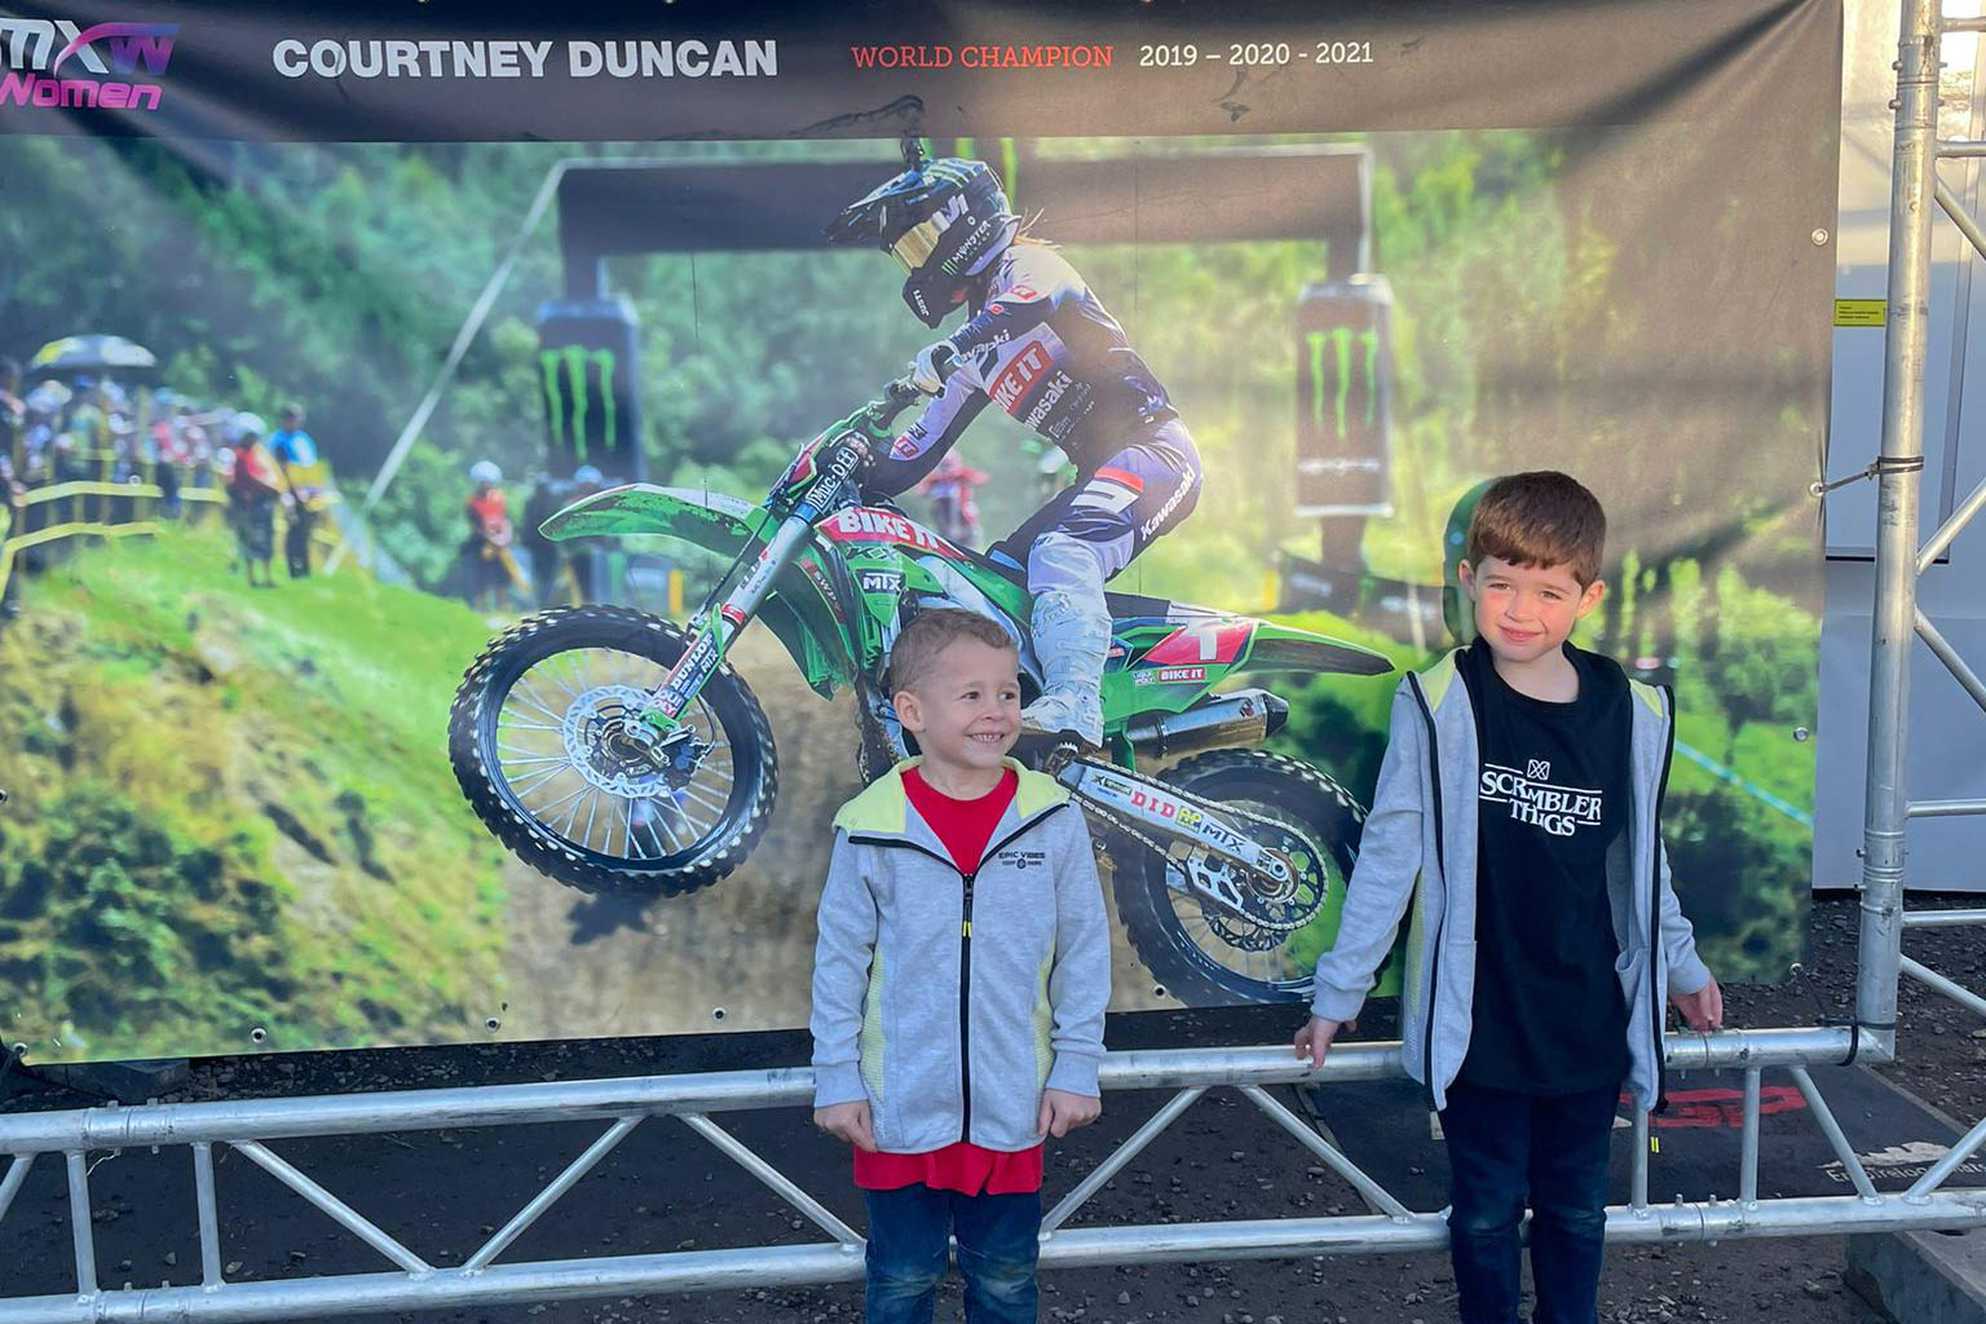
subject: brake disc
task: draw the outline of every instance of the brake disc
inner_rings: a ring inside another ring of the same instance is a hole
[[[589,784],[613,796],[636,799],[668,796],[690,781],[711,743],[696,740],[689,726],[680,726],[666,735],[640,719],[652,700],[644,688],[627,685],[602,685],[576,696],[561,718],[561,736],[571,768]]]

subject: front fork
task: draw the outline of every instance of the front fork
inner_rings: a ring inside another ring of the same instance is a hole
[[[845,496],[857,491],[860,475],[890,441],[885,429],[892,419],[919,396],[916,387],[905,379],[887,384],[883,396],[836,425],[802,455],[812,455],[821,466],[812,484],[762,549],[751,570],[727,596],[713,605],[707,600],[691,628],[688,648],[653,694],[640,719],[660,734],[666,747],[684,736],[679,717],[722,664],[731,644],[755,616],[780,571],[805,549],[816,522]]]
[[[1253,879],[1263,880],[1270,890],[1286,890],[1295,883],[1295,867],[1287,855],[1257,842],[1216,803],[1131,775],[1112,765],[1081,757],[1066,763],[1053,774],[1081,802],[1094,807],[1107,821],[1128,822],[1160,843],[1180,842],[1205,853],[1228,869],[1185,869],[1186,889],[1240,919],[1255,920],[1241,891]]]
[[[680,724],[681,715],[721,666],[733,642],[755,616],[780,570],[803,549],[811,535],[814,513],[803,508],[784,520],[771,540],[761,550],[751,570],[722,601],[704,603],[691,627],[689,645],[652,696],[652,702],[641,714],[644,723],[661,733],[667,741],[679,738],[687,731]]]

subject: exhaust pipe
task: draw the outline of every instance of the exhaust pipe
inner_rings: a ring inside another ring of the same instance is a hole
[[[1224,694],[1181,713],[1144,717],[1130,726],[1125,735],[1142,757],[1163,758],[1217,748],[1256,746],[1284,727],[1289,711],[1287,703],[1264,689],[1247,689]]]

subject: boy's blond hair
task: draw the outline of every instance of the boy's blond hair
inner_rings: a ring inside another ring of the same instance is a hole
[[[1002,626],[988,617],[963,609],[939,608],[920,612],[900,634],[891,649],[888,671],[890,692],[894,694],[913,688],[928,677],[943,649],[961,639],[971,639],[993,648],[1018,652],[1015,642]]]
[[[1603,507],[1591,491],[1564,472],[1544,470],[1505,476],[1494,481],[1480,497],[1470,523],[1464,558],[1475,568],[1486,555],[1520,567],[1568,566],[1583,589],[1600,578],[1608,525]]]

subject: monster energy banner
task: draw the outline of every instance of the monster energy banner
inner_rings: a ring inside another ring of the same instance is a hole
[[[1097,755],[1062,773],[1094,832],[1119,1011],[1280,1003],[1293,1025],[1343,906],[1400,679],[1473,635],[1459,573],[1471,497],[1500,473],[1564,469],[1607,507],[1606,594],[1572,638],[1675,696],[1676,748],[1659,826],[1706,959],[1726,981],[1779,979],[1799,956],[1811,823],[1820,580],[1813,482],[1824,454],[1841,18],[1837,0],[1149,5],[483,4],[472,17],[413,2],[90,5],[61,0],[0,15],[0,169],[35,206],[9,209],[0,288],[0,1028],[33,1062],[294,1048],[796,1027],[807,1023],[818,908],[836,809],[918,746],[894,707],[887,653],[908,621],[939,605],[989,616],[1016,642],[1023,700],[1036,698],[1066,644],[1035,629],[1029,567],[1050,528],[1111,571]],[[920,392],[906,365],[942,335],[954,338],[941,395]],[[938,185],[848,208],[908,168]]]
[[[1388,333],[1391,293],[1383,276],[1361,275],[1349,280],[1307,288],[1298,302],[1297,327],[1301,338],[1298,369],[1297,514],[1311,516],[1355,514],[1385,516],[1392,513],[1387,451],[1391,420],[1389,389],[1392,379]]]
[[[611,469],[618,478],[637,480],[645,476],[640,445],[641,423],[638,366],[638,319],[627,299],[549,302],[537,315],[550,465],[564,477],[586,464]]]

